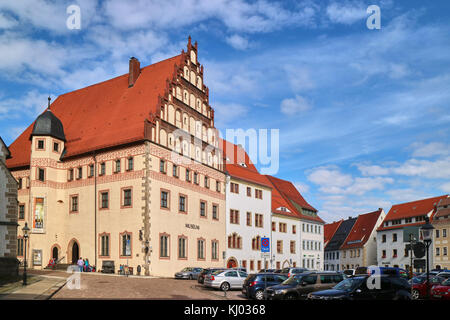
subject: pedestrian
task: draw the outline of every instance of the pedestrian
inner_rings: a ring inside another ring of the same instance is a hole
[[[83,270],[84,262],[82,258],[81,256],[77,262],[77,264],[79,268],[79,272],[82,272]]]
[[[89,272],[90,270],[89,271],[90,266],[89,265],[89,261],[87,257],[85,260],[85,272]]]

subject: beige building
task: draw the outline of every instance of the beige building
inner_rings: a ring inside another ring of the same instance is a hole
[[[433,240],[434,248],[434,252],[433,263],[434,268],[446,269],[450,269],[449,248],[450,250],[450,234],[449,236],[450,228],[450,197],[448,197],[443,199],[438,203],[436,212],[433,217],[432,224],[435,227]]]
[[[18,248],[17,244],[22,242],[17,237],[17,182],[11,174],[6,166],[5,161],[10,156],[10,152],[3,141],[0,136],[0,276],[13,276],[18,274],[18,262],[16,255]],[[21,248],[23,250],[23,244]]]
[[[144,275],[171,276],[185,266],[222,266],[226,242],[225,217],[225,180],[217,130],[214,126],[214,111],[209,104],[209,90],[203,83],[204,68],[197,60],[197,43],[193,46],[189,37],[187,50],[174,57],[143,68],[136,58],[131,58],[128,74],[59,96],[10,146],[11,156],[7,163],[19,185],[18,196],[21,228],[26,221],[31,228],[29,266],[35,268],[44,268],[52,257],[63,263],[75,263],[79,257],[88,258],[90,263],[100,269],[104,260],[114,260],[116,270],[122,265],[128,265],[136,273],[138,265]]]

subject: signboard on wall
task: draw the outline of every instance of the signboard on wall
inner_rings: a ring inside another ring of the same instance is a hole
[[[44,219],[45,215],[44,198],[34,198],[34,202],[33,223],[33,232],[44,232]]]
[[[33,249],[32,255],[33,263],[34,266],[41,266],[42,264],[42,250]]]

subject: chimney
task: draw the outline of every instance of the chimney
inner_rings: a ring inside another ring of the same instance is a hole
[[[129,83],[129,87],[135,86],[134,85],[136,81],[139,76],[140,72],[140,63],[138,59],[134,57],[131,57],[129,61],[129,77],[128,81]]]

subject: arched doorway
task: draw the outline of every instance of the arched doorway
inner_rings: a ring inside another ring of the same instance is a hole
[[[237,262],[235,258],[229,258],[227,262],[227,268],[236,268],[238,266]]]
[[[55,247],[53,247],[52,252],[52,258],[56,261],[57,261],[59,257],[58,256],[58,249],[55,245]]]
[[[69,243],[67,249],[67,262],[70,264],[76,264],[80,256],[80,247],[78,242],[76,239],[72,239]]]

